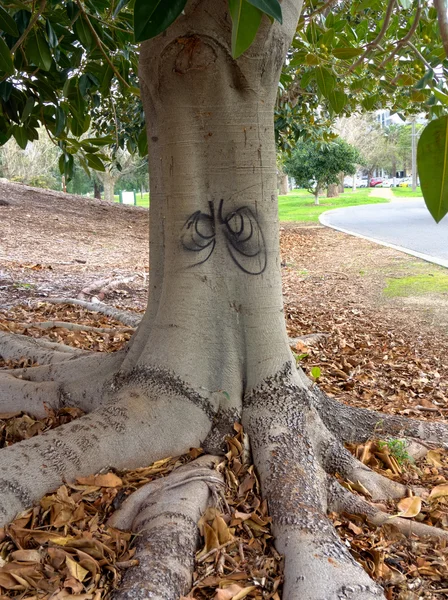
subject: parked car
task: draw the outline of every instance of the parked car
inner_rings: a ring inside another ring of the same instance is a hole
[[[376,187],[381,187],[388,188],[393,187],[395,186],[393,178],[391,179],[384,179],[381,184],[380,184]]]
[[[356,178],[355,182],[357,188],[367,187],[367,179],[361,178]],[[347,188],[352,188],[353,186],[353,178],[348,176],[344,178],[344,187]]]
[[[410,177],[408,177],[403,179],[398,183],[398,187],[412,187],[412,178]]]
[[[378,186],[383,183],[383,178],[379,177],[372,177],[370,181],[370,187],[374,187]]]

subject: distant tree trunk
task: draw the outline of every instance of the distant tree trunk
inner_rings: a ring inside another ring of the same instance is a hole
[[[341,193],[345,193],[345,189],[344,184],[345,173],[343,172],[342,171],[339,175],[339,179],[338,192]]]
[[[392,164],[392,168],[393,174],[392,172],[393,184],[395,187],[396,181],[397,167],[396,160],[394,157]]]
[[[289,191],[289,186],[288,177],[286,174],[282,173],[280,175],[280,179],[279,194],[282,195],[286,195]]]
[[[94,198],[99,199],[101,199],[101,188],[100,184],[96,181],[94,181]]]
[[[111,172],[106,170],[102,175],[104,191],[104,199],[114,203],[114,189],[117,178],[112,175]]]
[[[338,197],[339,195],[338,188],[338,184],[329,184],[327,188],[327,197],[329,198]]]
[[[315,191],[314,198],[314,205],[317,206],[319,205],[319,188],[317,187]]]
[[[352,191],[355,192],[356,190],[357,185],[356,172],[353,176],[352,183]]]

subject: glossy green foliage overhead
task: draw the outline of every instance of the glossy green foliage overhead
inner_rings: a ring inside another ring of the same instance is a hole
[[[37,138],[42,126],[61,150],[60,169],[70,179],[76,154],[85,169],[105,170],[104,164],[118,147],[141,148],[145,153],[147,145],[140,143],[145,122],[138,98],[139,94],[137,78],[137,46],[134,42],[132,1],[84,0],[47,0],[33,1],[5,0],[0,8],[0,145],[13,137],[22,148]]]
[[[325,141],[331,138],[331,124],[340,115],[346,116],[358,112],[372,112],[378,109],[388,109],[404,118],[411,114],[424,113],[431,119],[447,112],[445,104],[448,99],[447,72],[448,67],[439,32],[436,11],[431,1],[412,0],[394,3],[388,15],[389,0],[355,0],[348,2],[322,0],[318,2],[307,0],[282,75],[277,114],[278,143],[283,150],[291,149],[298,138],[319,137]]]

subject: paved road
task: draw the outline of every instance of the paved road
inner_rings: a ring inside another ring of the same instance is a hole
[[[423,200],[417,199],[407,199],[384,204],[366,205],[336,209],[323,213],[319,219],[322,224],[347,233],[360,236],[414,255],[448,268],[448,215],[437,225],[427,210]]]

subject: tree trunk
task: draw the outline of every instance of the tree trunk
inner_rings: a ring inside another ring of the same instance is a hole
[[[285,173],[281,173],[280,176],[280,185],[279,194],[282,195],[287,195],[289,191],[289,184],[288,177]]]
[[[327,197],[329,198],[338,197],[339,195],[338,188],[338,184],[329,184],[327,190]]]
[[[317,206],[319,205],[319,188],[316,188],[314,195],[314,205]]]
[[[95,180],[94,181],[94,198],[99,199],[101,199],[101,187],[99,183]]]
[[[286,553],[283,600],[377,600],[384,595],[359,564],[354,561],[327,518],[327,509],[358,510],[378,524],[385,516],[342,493],[332,475],[337,473],[368,488],[374,499],[404,495],[405,488],[371,471],[346,451],[343,442],[372,437],[380,421],[382,433],[439,441],[447,436],[448,427],[344,406],[320,393],[297,368],[289,347],[283,314],[277,205],[277,181],[273,113],[280,71],[299,17],[300,0],[282,0],[283,26],[264,18],[254,44],[238,61],[231,58],[231,27],[226,0],[189,0],[184,13],[164,34],[142,44],[140,66],[142,98],[148,126],[150,176],[150,286],[147,310],[128,347],[117,354],[83,356],[55,364],[0,373],[0,412],[25,409],[42,413],[44,402],[52,408],[67,404],[83,408],[89,414],[58,429],[0,450],[0,527],[60,483],[113,466],[119,469],[140,467],[167,456],[178,456],[199,445],[211,453],[222,453],[223,438],[241,420],[251,441],[254,460],[271,513],[279,550]],[[141,548],[143,577],[130,577],[128,597],[150,597],[156,600],[176,600],[188,592],[198,510],[206,504],[208,487],[193,485],[183,476],[173,482],[178,491],[169,495],[170,480],[149,487],[154,502],[147,502],[138,491],[132,524],[151,519],[151,530]],[[173,548],[170,532],[183,542]],[[201,466],[201,482],[217,478],[205,475]]]
[[[339,179],[338,192],[341,193],[345,193],[344,181],[345,175],[342,171],[339,175]]]
[[[110,170],[106,169],[105,173],[102,173],[102,177],[104,193],[104,199],[111,202],[115,202],[114,193],[115,184],[118,178],[113,176]]]

